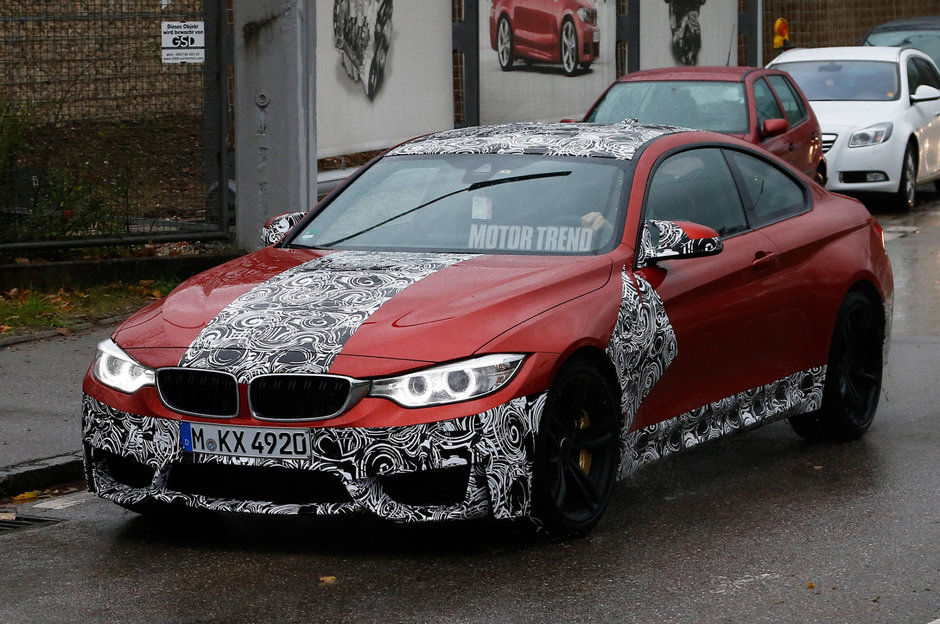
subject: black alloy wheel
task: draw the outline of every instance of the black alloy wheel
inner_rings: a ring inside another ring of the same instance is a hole
[[[563,367],[550,390],[536,441],[533,492],[534,513],[544,532],[555,537],[568,537],[586,534],[597,524],[607,507],[618,471],[620,454],[620,417],[619,402],[609,383],[595,368],[581,361],[571,361]]]
[[[879,402],[883,368],[884,323],[876,306],[860,292],[854,291],[848,294],[839,310],[830,349],[822,406],[819,411],[790,418],[791,427],[803,437],[823,437],[840,440],[855,439],[864,434],[872,423]]]

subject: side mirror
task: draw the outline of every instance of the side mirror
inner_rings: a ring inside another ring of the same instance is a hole
[[[782,134],[788,130],[788,124],[787,120],[780,118],[766,119],[762,128],[762,133],[765,138],[776,136]]]
[[[660,260],[684,259],[716,255],[722,251],[723,245],[716,231],[706,226],[688,222],[677,222],[658,220],[647,220],[643,228],[640,247],[637,253],[637,264],[639,268],[655,265]]]
[[[912,104],[922,102],[940,100],[940,92],[937,88],[926,85],[920,85],[910,99]]]
[[[261,231],[261,240],[262,246],[268,246],[273,245],[281,241],[290,230],[304,217],[306,213],[300,212],[294,212],[280,215],[273,217],[266,222]]]

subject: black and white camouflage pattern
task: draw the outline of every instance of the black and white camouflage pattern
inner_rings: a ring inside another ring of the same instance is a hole
[[[294,212],[277,216],[273,218],[262,228],[261,237],[262,246],[268,246],[273,245],[281,241],[288,232],[302,220],[306,213],[300,212]]]
[[[629,455],[628,434],[639,406],[676,356],[678,348],[675,332],[669,320],[662,300],[649,283],[627,270],[621,272],[622,297],[617,320],[607,351],[618,375],[621,393],[620,404],[623,416],[623,425],[621,439],[621,460]]]
[[[116,482],[103,462],[85,461],[93,482],[89,484],[99,495],[120,504],[131,505],[147,499],[214,510],[274,514],[311,514],[324,515],[370,512],[384,518],[401,521],[417,521],[482,517],[511,518],[527,517],[530,512],[533,447],[547,392],[528,399],[522,397],[477,415],[421,425],[380,428],[309,428],[312,459],[262,459],[193,454],[187,459],[199,463],[279,467],[330,473],[338,476],[350,496],[350,502],[334,503],[276,504],[269,501],[214,499],[201,495],[171,491],[167,486],[172,465],[183,460],[179,421],[128,414],[112,408],[87,395],[83,396],[83,437],[85,444],[137,461],[156,469],[151,485],[140,489]],[[410,506],[391,499],[380,486],[379,476],[470,465],[470,478],[465,500],[454,506]]]
[[[772,383],[734,395],[683,414],[677,417],[631,432],[626,439],[626,448],[629,454],[622,458],[620,477],[630,476],[637,468],[709,441],[774,421],[821,409],[827,367],[823,366],[797,373]]]
[[[326,374],[336,356],[355,331],[387,301],[410,285],[435,272],[476,256],[471,254],[405,253],[354,251],[341,251],[301,264],[275,276],[236,299],[207,324],[187,350],[178,366],[228,372],[234,375],[239,383],[246,383],[258,375],[276,373]]]
[[[651,219],[646,221],[641,233],[640,244],[636,254],[636,264],[638,268],[651,265],[655,260],[663,260],[678,256],[689,257],[711,255],[722,251],[722,242],[716,238],[693,239],[688,236],[681,226],[670,221]],[[658,243],[653,243],[653,228],[657,230]]]
[[[625,122],[620,124],[567,123],[563,124],[517,123],[472,127],[446,131],[418,138],[392,149],[387,155],[468,154],[529,154],[553,156],[603,157],[629,161],[643,144],[659,136],[678,131],[672,127]]]

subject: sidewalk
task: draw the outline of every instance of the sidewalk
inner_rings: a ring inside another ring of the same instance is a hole
[[[66,336],[44,334],[40,338],[12,344],[10,338],[0,341],[0,498],[82,479],[80,431],[82,379],[95,354],[96,344],[110,335],[119,319],[112,319],[109,323],[95,325]]]

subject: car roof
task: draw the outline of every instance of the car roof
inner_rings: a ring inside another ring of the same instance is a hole
[[[642,70],[625,75],[618,79],[618,82],[625,82],[655,80],[682,80],[742,81],[746,75],[752,72],[760,72],[767,71],[761,68],[740,66],[684,66],[680,67],[670,67]]]
[[[888,46],[847,46],[843,47],[827,47],[792,49],[785,52],[770,62],[774,66],[788,62],[827,60],[860,60],[897,62],[905,51],[909,50],[924,54],[912,48],[903,48]]]
[[[544,123],[521,122],[456,129],[422,136],[402,144],[390,150],[387,155],[476,154],[525,154],[614,158],[628,161],[642,145],[663,135],[688,130],[667,126],[627,122],[615,124],[575,123]]]
[[[940,30],[940,16],[923,16],[925,17],[908,18],[890,21],[873,27],[867,34],[882,32],[905,30]]]

